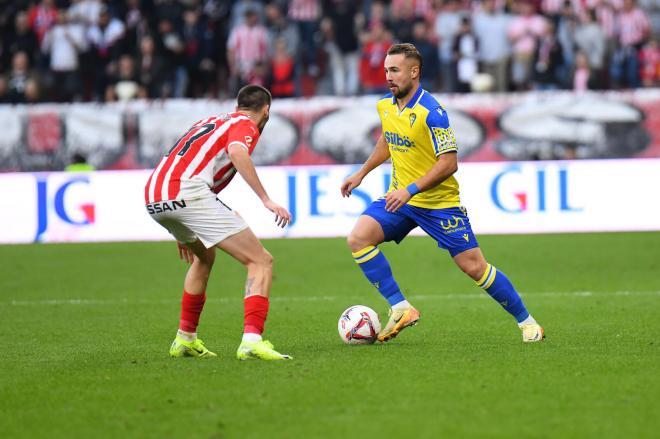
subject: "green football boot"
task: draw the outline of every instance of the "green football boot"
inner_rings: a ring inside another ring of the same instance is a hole
[[[251,342],[243,341],[238,348],[237,353],[237,359],[242,360],[258,359],[267,360],[291,360],[292,358],[290,355],[282,354],[274,350],[274,347],[272,343],[266,340],[262,340],[257,342]]]
[[[170,348],[169,352],[170,356],[179,358],[180,357],[193,357],[203,359],[217,357],[217,355],[206,348],[202,340],[198,338],[192,342],[188,342],[178,335],[177,335]]]

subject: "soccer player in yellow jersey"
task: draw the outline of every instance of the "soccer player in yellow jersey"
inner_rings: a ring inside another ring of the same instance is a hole
[[[392,162],[392,180],[387,194],[371,204],[359,218],[348,238],[348,244],[356,261],[369,281],[376,287],[391,306],[389,322],[378,336],[379,341],[385,342],[397,336],[400,331],[417,323],[420,317],[420,312],[406,300],[393,276],[389,263],[378,247],[380,243],[393,240],[398,243],[417,225],[438,242],[438,247],[447,249],[457,265],[516,319],[524,342],[536,342],[544,339],[544,330],[529,313],[507,276],[486,261],[473,234],[466,211],[460,203],[458,182],[453,175],[457,169],[457,143],[446,113],[434,97],[419,85],[423,58],[413,44],[395,44],[389,48],[384,64],[385,74],[390,93],[379,100],[377,108],[382,124],[382,133],[371,155],[359,170],[344,181],[341,187],[342,196],[348,197],[369,172],[390,158]]]

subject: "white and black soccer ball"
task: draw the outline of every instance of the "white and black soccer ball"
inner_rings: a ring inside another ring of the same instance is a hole
[[[373,343],[377,340],[377,336],[381,329],[380,321],[377,313],[371,308],[361,305],[354,305],[345,310],[341,315],[338,322],[338,329],[339,335],[343,342],[347,344],[369,344]]]

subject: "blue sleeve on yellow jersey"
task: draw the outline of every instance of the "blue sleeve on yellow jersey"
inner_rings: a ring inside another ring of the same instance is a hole
[[[438,107],[430,110],[427,116],[426,121],[433,143],[436,156],[450,152],[457,152],[458,150],[454,132],[449,123],[448,115],[440,105]]]

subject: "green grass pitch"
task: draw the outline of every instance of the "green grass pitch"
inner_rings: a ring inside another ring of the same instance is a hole
[[[405,293],[423,314],[420,323],[386,345],[345,346],[335,330],[340,313],[353,303],[374,307],[385,320],[387,304],[361,275],[342,239],[264,241],[275,257],[275,273],[266,335],[280,350],[296,357],[292,362],[238,362],[234,355],[242,332],[243,267],[223,254],[216,262],[199,331],[207,346],[220,355],[215,360],[171,359],[166,354],[177,327],[182,281],[186,267],[178,258],[174,243],[136,243],[0,246],[0,438],[337,438],[341,437],[506,438],[656,438],[660,429],[660,233],[624,233],[521,236],[482,236],[480,242],[488,259],[511,277],[535,317],[546,327],[547,341],[523,346],[513,319],[454,266],[452,260],[428,238],[409,238],[401,245],[387,244],[382,246]]]

